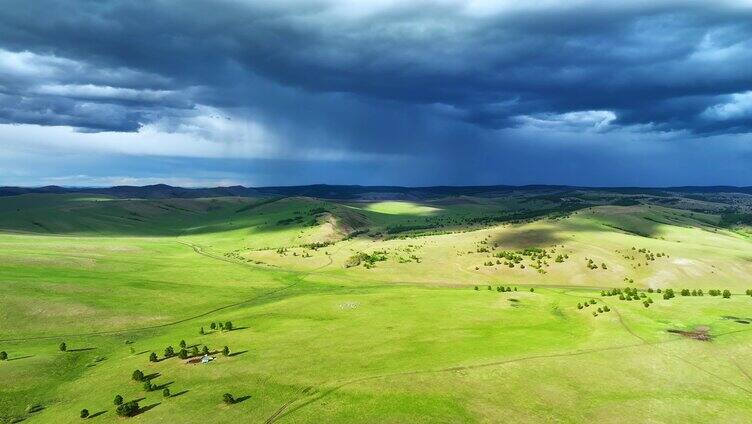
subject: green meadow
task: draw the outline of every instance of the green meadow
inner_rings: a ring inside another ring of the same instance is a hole
[[[728,222],[727,204],[682,197],[670,204],[649,197],[617,204],[592,192],[576,205],[523,192],[501,197],[447,197],[409,201],[334,201],[306,198],[121,199],[99,196],[34,194],[0,198],[0,350],[8,354],[0,364],[0,422],[49,423],[86,422],[285,423],[426,422],[746,423],[752,421],[752,239],[748,227]],[[120,417],[113,401],[116,395],[139,404],[133,417]],[[142,371],[148,383],[132,379],[134,370]],[[200,364],[205,346],[214,360]],[[222,401],[225,393],[233,395],[234,402]],[[185,341],[185,358],[177,356]],[[165,357],[169,345],[177,355]]]

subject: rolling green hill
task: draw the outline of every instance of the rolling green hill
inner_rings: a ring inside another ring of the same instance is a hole
[[[116,394],[139,403],[138,416],[126,419],[142,422],[671,422],[749,422],[752,418],[752,295],[752,241],[746,219],[750,202],[746,194],[630,193],[586,189],[547,191],[518,189],[495,195],[442,194],[408,200],[348,198],[339,200],[264,194],[254,197],[165,198],[135,199],[88,193],[24,194],[0,198],[0,348],[9,358],[0,362],[0,420],[39,423],[78,422],[81,408],[93,413],[92,422],[122,422],[112,401]],[[136,368],[149,376],[154,391],[131,378]],[[194,363],[205,345],[215,359],[207,364]],[[168,345],[178,354],[184,339],[187,358],[164,357]],[[237,402],[224,404],[222,394],[231,392]],[[233,331],[211,327],[230,321]]]

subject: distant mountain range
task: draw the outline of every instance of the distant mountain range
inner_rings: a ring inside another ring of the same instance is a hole
[[[605,188],[545,185],[510,186],[504,185],[482,186],[440,186],[424,187],[329,185],[285,186],[275,187],[249,187],[239,186],[204,188],[184,188],[161,184],[142,186],[80,187],[47,186],[43,187],[0,187],[0,197],[27,194],[69,194],[74,193],[104,195],[119,198],[142,198],[153,199],[176,198],[235,197],[303,196],[327,199],[354,200],[415,200],[451,196],[495,197],[515,191],[524,191],[534,193],[563,193],[573,191],[594,191],[633,195],[667,196],[673,193],[739,193],[752,194],[752,187],[716,186],[689,186],[656,188],[622,187]]]

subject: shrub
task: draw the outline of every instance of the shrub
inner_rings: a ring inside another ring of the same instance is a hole
[[[89,411],[86,409],[82,409],[80,412],[80,417],[85,419],[85,418],[89,417]]]
[[[174,356],[174,350],[172,346],[169,346],[165,348],[164,354],[165,358],[168,358]]]
[[[222,399],[224,403],[229,405],[235,403],[235,400],[233,396],[229,393],[225,393],[224,395],[223,393]]]
[[[163,396],[163,397],[167,398],[171,396],[169,388],[164,388],[162,392]]]
[[[117,406],[116,411],[117,415],[124,417],[129,417],[134,416],[138,413],[139,409],[139,405],[137,401],[130,401]]]
[[[230,350],[228,346],[224,346],[222,350],[222,354],[225,356],[228,356],[230,354]]]
[[[149,357],[149,361],[152,362],[156,362],[158,361],[157,354],[154,352],[152,352]]]
[[[59,350],[62,352],[65,352],[67,350],[67,346],[65,342],[61,342],[59,346]]]
[[[224,325],[224,329],[228,331],[232,331],[233,329],[233,325],[231,321],[227,321]],[[491,286],[488,286],[488,290],[491,290]]]
[[[145,375],[144,377],[144,373],[140,370],[136,369],[138,370],[134,370],[132,374],[132,380],[137,381],[144,381]]]
[[[115,406],[123,404],[123,397],[119,394],[115,396],[113,402]]]
[[[0,360],[4,361],[7,360],[8,356],[7,352],[3,351],[0,351]]]

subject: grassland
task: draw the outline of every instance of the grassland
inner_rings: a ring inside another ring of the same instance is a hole
[[[305,198],[122,199],[99,196],[33,194],[0,198],[0,349],[10,356],[0,364],[0,420],[46,423],[76,422],[83,407],[95,415],[86,422],[120,422],[112,398],[138,399],[142,411],[130,420],[141,422],[666,422],[750,422],[752,418],[752,298],[744,293],[752,287],[752,244],[747,227],[727,222],[726,204],[681,196],[673,203],[648,198],[618,205],[593,193],[578,194],[584,201],[517,193],[495,198],[450,197],[409,201],[328,201]],[[189,364],[178,358],[162,358],[166,346],[177,348],[180,341],[216,352],[210,364]],[[151,375],[153,384],[171,389],[169,398],[130,379],[135,368]],[[603,290],[632,287],[645,296],[630,300],[601,295]],[[701,329],[713,338],[707,342],[673,332]],[[210,330],[211,322],[233,322],[234,331]],[[708,289],[729,289],[731,297],[708,296]],[[680,296],[683,288],[704,290],[705,296]],[[221,401],[227,391],[241,401],[228,406]],[[666,300],[657,290],[675,289],[677,297]],[[150,352],[158,354],[159,362],[149,362]],[[28,405],[39,405],[37,412],[26,412]],[[228,345],[230,356],[217,352]]]

